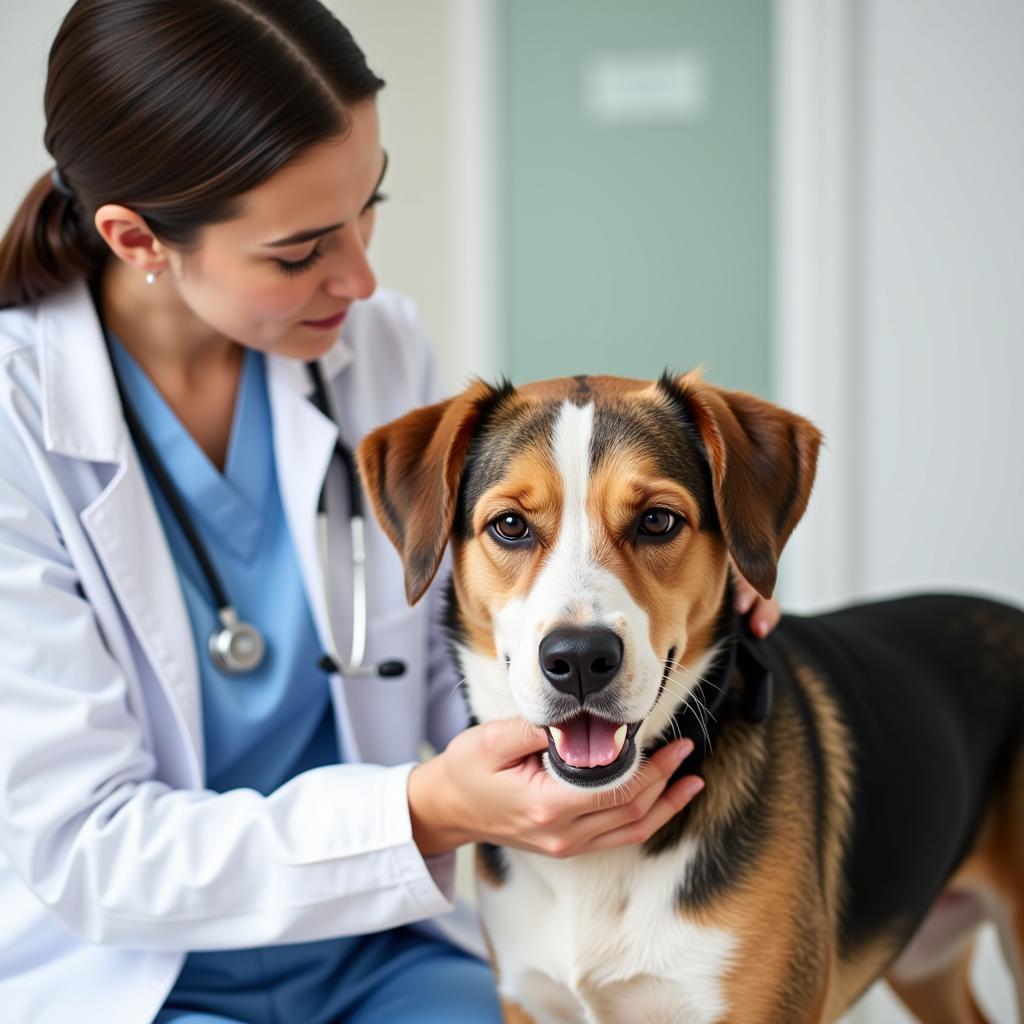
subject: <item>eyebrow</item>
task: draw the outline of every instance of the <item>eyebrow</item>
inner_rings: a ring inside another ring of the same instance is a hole
[[[328,226],[300,231],[281,239],[261,244],[265,247],[279,248],[299,244],[317,239],[323,235],[336,230],[344,226],[344,221]],[[388,168],[388,154],[384,150],[384,161],[381,173],[371,195],[370,200],[376,194],[382,183]]]

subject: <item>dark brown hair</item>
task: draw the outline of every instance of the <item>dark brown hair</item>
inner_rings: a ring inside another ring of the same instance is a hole
[[[300,155],[310,145],[343,135],[349,129],[347,106],[376,95],[385,83],[372,72],[348,30],[317,0],[77,0],[64,20],[51,49],[45,95],[45,144],[62,177],[58,188],[47,171],[28,192],[0,245],[0,308],[35,302],[80,277],[97,276],[110,252],[92,222],[98,207],[114,201],[138,212],[164,243],[185,250],[196,243],[201,227],[236,217],[241,208],[240,197]]]

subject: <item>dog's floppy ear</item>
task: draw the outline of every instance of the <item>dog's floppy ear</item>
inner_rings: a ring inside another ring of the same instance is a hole
[[[750,394],[713,387],[693,372],[666,382],[699,429],[710,465],[715,503],[723,535],[736,567],[763,597],[771,597],[776,581],[777,563],[787,539],[805,511],[814,480],[822,434],[805,418]]]
[[[402,557],[407,598],[412,605],[423,595],[437,571],[452,529],[464,460],[481,415],[497,392],[483,381],[476,381],[462,394],[433,405],[417,409],[372,431],[360,444],[355,457],[367,493],[379,521]]]

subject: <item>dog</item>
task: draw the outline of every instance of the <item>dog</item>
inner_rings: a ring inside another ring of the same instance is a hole
[[[374,430],[358,448],[358,465],[375,512],[402,557],[410,603],[425,593],[450,543],[447,625],[474,723],[517,713],[549,733],[544,768],[568,787],[627,787],[646,755],[679,734],[693,737],[695,749],[676,775],[701,773],[705,790],[646,842],[572,857],[543,856],[509,848],[478,847],[479,902],[507,1021],[777,1024],[834,1021],[883,976],[915,1015],[930,1024],[966,1024],[985,1020],[969,991],[968,966],[978,926],[995,920],[1024,1011],[1024,613],[981,597],[926,595],[866,604],[818,616],[786,615],[767,639],[754,641],[733,609],[733,565],[765,598],[773,593],[779,556],[810,497],[822,435],[808,420],[752,395],[716,388],[693,372],[649,381],[582,376],[515,387],[474,382],[464,393]],[[966,525],[953,509],[935,511],[950,516],[951,534]]]

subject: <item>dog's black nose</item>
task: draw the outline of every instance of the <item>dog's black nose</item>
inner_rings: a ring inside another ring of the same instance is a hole
[[[622,663],[623,647],[621,639],[612,631],[599,628],[562,627],[554,630],[542,640],[539,649],[540,666],[546,679],[558,690],[577,696],[582,704],[586,695],[599,691],[615,677]]]

